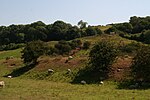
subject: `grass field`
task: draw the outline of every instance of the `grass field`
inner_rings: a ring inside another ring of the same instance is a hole
[[[18,79],[20,78],[11,79],[1,78],[2,81],[3,79],[6,83],[6,84],[5,88],[0,88],[0,100],[149,100],[150,98],[150,90],[133,90],[117,89],[117,83],[108,81],[104,81],[104,85],[94,85],[96,84],[90,85],[79,85],[67,83],[54,82],[38,80]]]

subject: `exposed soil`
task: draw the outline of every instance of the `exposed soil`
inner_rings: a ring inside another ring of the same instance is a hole
[[[86,63],[87,65],[88,58],[86,57],[76,57],[75,54],[71,60],[68,60],[68,58],[68,57],[59,56],[55,57],[43,56],[38,59],[38,64],[34,69],[34,70],[39,71],[44,71],[49,69],[49,68],[57,70],[65,70],[69,68],[70,69],[78,69],[82,67],[85,67]],[[121,81],[127,78],[130,73],[131,69],[130,68],[132,60],[132,57],[128,56],[123,56],[125,57],[118,57],[118,58],[114,64],[112,65],[111,70],[109,74],[110,79],[116,80],[117,81]],[[21,59],[17,58],[12,58],[14,59],[2,60],[0,62],[6,66],[7,66],[7,68],[11,69],[21,66],[23,63]],[[67,60],[69,61],[67,63],[66,60]]]
[[[3,60],[2,59],[2,64],[3,64],[9,68],[18,67],[16,66],[21,66],[23,63],[21,59],[17,58],[11,58],[13,59]]]
[[[86,57],[82,58],[84,57],[80,58],[73,58],[67,62],[65,61],[68,60],[68,57],[64,57],[60,56],[56,57],[51,57],[45,56],[47,57],[42,57],[38,59],[38,63],[39,62],[37,66],[36,65],[36,70],[43,71],[41,70],[46,70],[50,68],[59,70],[68,69],[68,68],[73,69],[79,68],[84,66],[87,60],[87,58]]]
[[[75,58],[72,59],[66,63],[65,63],[68,58],[69,57],[64,57],[60,56],[56,57],[51,57],[45,56],[47,57],[42,57],[38,60],[39,62],[35,69],[39,71],[43,71],[48,69],[51,68],[57,70],[64,70],[69,68],[72,69],[84,67],[87,62],[87,57]],[[127,78],[128,78],[129,75],[131,70],[130,69],[131,64],[132,60],[132,57],[128,56],[126,57],[118,57],[118,58],[114,64],[112,65],[111,70],[109,74],[110,79],[116,80],[117,81],[121,81]]]
[[[111,71],[109,75],[111,79],[113,79],[117,81],[121,81],[129,77],[131,69],[130,68],[132,60],[132,57],[128,56],[129,57],[119,57],[116,61],[112,66]]]

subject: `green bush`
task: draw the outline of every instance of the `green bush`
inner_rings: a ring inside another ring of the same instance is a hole
[[[143,36],[144,42],[145,43],[150,44],[150,30],[146,30],[148,31],[145,31],[143,35],[145,36]]]
[[[116,32],[118,30],[114,27],[112,27],[104,31],[106,34],[110,34],[112,32]]]
[[[119,48],[121,51],[121,52],[125,53],[123,52],[130,53],[134,53],[135,52],[140,48],[141,44],[136,42],[131,42],[131,43],[124,45]]]
[[[150,58],[150,47],[148,46],[143,46],[137,51],[137,55],[134,57],[131,68],[132,70],[132,74],[135,80],[137,81],[141,80],[144,81],[148,82],[146,81],[150,82],[150,77],[149,72],[150,74],[150,60],[149,62]]]
[[[57,48],[58,54],[64,55],[62,54],[67,54],[71,51],[71,47],[68,42],[64,41],[60,41],[56,44],[55,45],[56,50]]]
[[[80,40],[71,40],[73,41],[69,42],[69,46],[70,45],[72,49],[74,49],[78,47],[81,47],[82,43],[82,41]]]
[[[27,43],[25,47],[22,52],[22,58],[24,61],[24,63],[36,63],[39,56],[40,56],[46,53],[48,49],[47,47],[49,46],[45,43],[41,41],[33,41],[28,43]]]
[[[97,32],[93,27],[89,26],[90,27],[86,28],[85,33],[86,31],[87,36],[92,36],[97,34]]]
[[[85,41],[83,44],[83,49],[89,49],[89,48],[91,44],[89,41]]]
[[[99,72],[99,75],[104,77],[107,78],[109,70],[110,70],[110,66],[113,62],[115,59],[117,55],[117,50],[115,46],[109,41],[104,41],[97,43],[92,49],[89,54],[89,59],[90,69],[93,70],[95,70],[98,74]]]
[[[48,47],[48,49],[46,53],[47,55],[51,55],[58,54],[59,51],[57,51],[59,50],[54,47]]]

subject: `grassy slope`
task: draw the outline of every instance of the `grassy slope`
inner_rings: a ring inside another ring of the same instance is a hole
[[[117,84],[113,82],[106,81],[103,86],[93,85],[78,85],[67,83],[61,83],[64,82],[70,82],[71,78],[66,75],[66,69],[70,67],[73,71],[82,66],[86,63],[87,60],[81,58],[86,58],[89,51],[85,51],[83,50],[77,53],[74,58],[68,65],[64,64],[64,58],[60,58],[62,59],[60,60],[57,58],[49,58],[45,57],[41,59],[39,59],[40,63],[39,61],[39,65],[19,77],[11,79],[8,79],[1,76],[8,74],[14,69],[19,67],[8,68],[10,67],[6,65],[8,64],[4,64],[5,58],[9,56],[14,56],[16,60],[17,59],[21,56],[21,52],[20,54],[21,48],[16,50],[0,52],[0,80],[4,80],[6,84],[6,88],[0,88],[0,100],[18,100],[23,99],[28,100],[32,99],[33,100],[41,99],[60,100],[98,100],[102,99],[107,100],[128,100],[132,99],[141,100],[148,100],[150,97],[149,92],[150,94],[150,89],[144,90],[133,90],[117,89]],[[83,41],[87,40],[92,42],[92,44],[93,44],[98,41],[104,39],[110,39],[116,43],[116,42],[123,41],[126,43],[130,43],[131,41],[124,39],[121,38],[117,36],[108,36],[110,37],[103,35],[105,36],[99,37],[101,36],[94,36],[82,38],[80,39]],[[33,79],[43,79],[47,73],[47,68],[52,68],[56,71],[52,76],[48,76],[45,80],[30,80]],[[58,81],[56,82],[51,82],[51,80],[54,81]],[[76,65],[73,67],[71,66]],[[81,62],[83,63],[78,63]],[[31,79],[28,78],[30,77]]]
[[[78,52],[73,56],[73,58],[70,62],[66,64],[64,63],[67,58],[68,57],[44,57],[41,59],[39,59],[39,64],[34,68],[30,70],[21,76],[21,78],[41,79],[43,79],[55,81],[60,81],[64,82],[65,81],[69,82],[71,81],[73,77],[71,76],[75,75],[79,68],[83,67],[85,66],[88,59],[87,57],[88,57],[89,50],[82,50]],[[21,52],[20,54],[21,49],[16,49],[18,50],[13,50],[0,52],[0,61],[1,65],[0,76],[2,76],[6,75],[11,72],[16,68],[19,68],[15,66],[13,67],[9,67],[12,63],[11,64],[9,60],[7,63],[3,63],[6,62],[5,58],[11,56],[13,56],[18,59],[16,59],[17,61],[20,56],[21,58]],[[120,43],[118,42],[123,41],[125,43],[130,43],[131,41],[122,38],[117,36],[113,36],[103,35],[101,36],[91,36],[82,38],[78,38],[83,41],[82,42],[86,41],[90,41],[92,44],[92,46],[98,41],[109,39],[113,42],[116,43]],[[55,70],[55,73],[52,75],[47,76],[47,69],[48,69],[51,68]],[[70,68],[74,73],[70,75],[66,75],[67,69]],[[51,45],[53,45],[58,42],[57,41],[53,41],[48,43]],[[19,63],[15,61],[13,61],[16,63]]]
[[[63,57],[59,56],[55,57],[43,57],[39,59],[39,64],[34,68],[30,70],[21,76],[21,78],[25,78],[38,79],[43,79],[55,81],[67,82],[71,82],[73,77],[75,75],[79,68],[85,67],[86,63],[88,59],[88,54],[89,50],[82,50],[78,52],[73,56],[73,58],[70,62],[66,64],[65,61],[67,58],[68,57]],[[97,41],[100,41],[104,40],[109,39],[113,42],[115,43],[119,43],[120,41],[124,41],[126,43],[132,42],[130,41],[117,36],[111,36],[103,35],[101,36],[92,36],[81,38],[79,39],[83,41],[82,42],[86,41],[90,41],[92,43],[92,47]],[[49,68],[54,69],[55,73],[51,75],[47,75],[47,71]],[[66,74],[69,67],[73,72],[73,74]],[[54,44],[54,42],[48,44]]]
[[[21,50],[22,50],[20,47],[20,49],[5,51],[1,51],[0,54],[0,77],[10,73],[12,70],[18,68],[18,63],[17,65],[18,62],[20,64]],[[9,62],[8,64],[7,61],[5,60],[8,56],[9,57],[12,56],[14,57],[14,60],[8,60]],[[10,64],[16,64],[17,66],[13,67],[7,66]]]
[[[20,53],[22,49],[16,49],[18,50],[14,50],[2,51],[0,53],[0,60],[2,59],[6,59],[4,58],[12,56],[15,58],[20,58],[21,57],[21,53]]]

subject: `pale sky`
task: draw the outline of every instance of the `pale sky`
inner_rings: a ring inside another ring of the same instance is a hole
[[[150,14],[150,0],[0,0],[0,25],[22,24],[28,24],[37,21],[42,21],[47,24],[51,24],[57,20],[61,20],[65,22],[72,23],[70,24],[75,25],[81,20],[88,22],[89,25],[104,25],[119,22],[124,22],[128,21],[131,16],[149,16]]]

